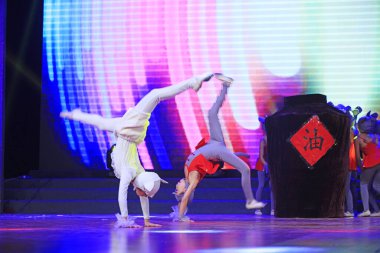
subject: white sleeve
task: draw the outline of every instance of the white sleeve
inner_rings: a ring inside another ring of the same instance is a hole
[[[74,110],[73,113],[73,119],[82,123],[91,125],[97,127],[98,129],[113,132],[115,129],[116,124],[122,119],[120,118],[105,118],[97,114],[85,113],[79,110]]]
[[[127,197],[129,185],[132,179],[128,173],[122,173],[119,184],[118,199],[119,206],[122,218],[123,217],[127,217],[128,215]]]
[[[148,197],[141,197],[140,195],[140,201],[143,214],[144,218],[145,219],[149,219],[150,215],[149,210],[149,201]]]

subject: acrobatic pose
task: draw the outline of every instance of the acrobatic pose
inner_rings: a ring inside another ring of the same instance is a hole
[[[184,216],[187,209],[188,202],[192,197],[194,191],[201,179],[203,179],[206,174],[214,174],[219,167],[220,161],[226,162],[230,164],[240,172],[242,176],[241,181],[242,186],[246,200],[246,208],[249,209],[261,208],[265,206],[265,204],[254,199],[251,187],[250,172],[248,165],[235,154],[226,148],[222,131],[218,116],[219,109],[222,105],[231,82],[224,82],[220,95],[217,97],[216,101],[209,111],[208,115],[210,134],[210,142],[198,145],[193,153],[189,155],[184,167],[185,179],[181,179],[177,185],[175,194],[178,201],[180,201],[178,213],[174,219],[176,221],[189,221],[189,219]]]
[[[160,226],[149,221],[149,202],[148,197],[153,197],[159,189],[160,183],[164,182],[155,172],[146,172],[142,166],[137,151],[137,145],[141,143],[145,138],[150,116],[152,112],[159,102],[173,97],[191,88],[198,91],[204,81],[209,81],[212,77],[214,73],[208,73],[191,78],[178,84],[163,88],[158,89],[154,89],[141,99],[135,107],[129,109],[122,117],[114,118],[103,118],[101,115],[85,113],[78,109],[68,112],[61,112],[60,117],[83,122],[81,123],[92,125],[102,130],[113,132],[116,137],[116,144],[111,155],[115,176],[120,179],[118,195],[118,199],[121,215],[117,215],[118,221],[115,226],[122,227],[138,227],[131,218],[128,218],[127,197],[128,188],[131,182],[136,189],[136,193],[140,198],[141,205],[144,218],[144,225],[147,227],[153,227]]]

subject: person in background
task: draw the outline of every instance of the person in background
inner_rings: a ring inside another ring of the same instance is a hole
[[[348,167],[349,172],[347,176],[346,185],[346,192],[345,197],[346,211],[344,214],[345,217],[354,217],[354,213],[353,196],[351,189],[351,179],[352,177],[356,179],[357,175],[357,168],[362,166],[358,163],[361,163],[361,158],[357,155],[360,154],[359,147],[359,142],[357,137],[353,128],[351,128],[350,135],[350,140],[351,142],[349,152],[349,169]]]
[[[265,128],[264,126],[265,118],[259,117],[259,121],[260,121],[262,125],[263,133],[264,134],[260,141],[259,156],[257,159],[256,163],[255,168],[257,172],[258,182],[258,187],[256,192],[256,196],[255,196],[257,201],[261,201],[262,199],[262,192],[265,185],[266,177],[266,175],[269,175],[269,172],[267,160],[267,138]],[[275,203],[272,190],[270,179],[269,178],[269,183],[271,195],[271,209],[270,214],[274,216]],[[255,211],[256,216],[257,215],[262,215],[262,211],[259,209]]]
[[[360,180],[360,189],[363,206],[363,212],[358,215],[358,217],[367,217],[369,216],[380,217],[380,210],[372,191],[373,191],[380,195],[380,122],[377,120],[378,114],[368,112],[367,115],[359,119],[358,124],[359,134],[358,139],[360,150],[363,155],[363,162]],[[369,202],[375,211],[372,214],[369,208]]]

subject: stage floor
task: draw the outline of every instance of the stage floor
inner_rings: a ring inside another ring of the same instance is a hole
[[[218,252],[230,252],[234,253],[249,252],[380,252],[380,218],[371,217],[367,218],[314,219],[287,219],[268,216],[242,215],[191,215],[195,222],[191,223],[173,223],[168,216],[152,216],[151,221],[163,225],[159,228],[121,229],[114,228],[114,216],[108,215],[0,215],[0,251],[5,253],[22,252],[113,252],[117,253],[132,252],[142,253],[147,252],[201,252],[205,253]],[[143,218],[137,217],[136,222],[141,224]]]

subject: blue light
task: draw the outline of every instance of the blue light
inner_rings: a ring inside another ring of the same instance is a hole
[[[328,250],[323,248],[301,247],[292,246],[284,247],[278,246],[280,247],[262,247],[240,248],[223,248],[211,249],[199,250],[195,252],[204,253],[211,253],[215,252],[222,253],[231,253],[229,252],[238,253],[279,253],[279,252],[283,253],[288,252],[292,253],[297,252],[327,252]]]

